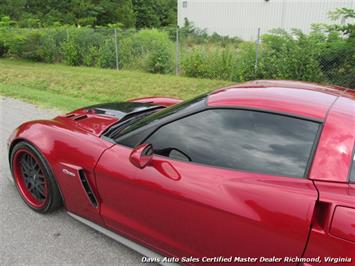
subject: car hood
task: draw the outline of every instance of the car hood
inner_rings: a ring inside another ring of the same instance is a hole
[[[56,117],[55,120],[66,124],[73,129],[78,129],[87,131],[89,133],[99,136],[106,130],[114,124],[125,120],[147,111],[150,111],[155,109],[164,108],[164,106],[154,104],[150,103],[128,102],[117,102],[113,103],[107,103],[94,105],[78,109],[72,112]]]

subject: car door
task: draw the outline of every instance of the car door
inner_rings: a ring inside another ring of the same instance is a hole
[[[282,258],[301,256],[306,245],[315,204],[317,199],[317,192],[312,182],[306,178],[321,125],[317,122],[279,114],[248,110],[226,109],[208,109],[161,126],[143,142],[153,144],[154,154],[148,166],[141,169],[132,165],[129,160],[132,148],[117,144],[104,153],[96,167],[97,183],[102,202],[101,213],[107,226],[116,231],[129,236],[164,254],[178,256],[212,257],[225,256],[237,263],[255,257],[255,262],[261,263],[260,257],[278,257]]]

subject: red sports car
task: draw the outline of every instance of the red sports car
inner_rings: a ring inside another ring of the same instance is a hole
[[[142,260],[162,263],[169,262],[184,264],[213,263],[276,264],[312,265],[339,262],[355,265],[355,172],[354,151],[355,129],[355,93],[351,89],[288,81],[253,81],[217,90],[185,102],[177,99],[157,97],[137,99],[121,103],[100,104],[80,109],[50,120],[33,121],[21,125],[11,136],[8,143],[11,171],[20,195],[29,208],[41,213],[52,211],[63,205],[71,216],[137,250],[146,256]]]

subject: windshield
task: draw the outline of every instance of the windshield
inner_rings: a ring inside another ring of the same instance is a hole
[[[193,106],[197,103],[206,98],[206,94],[204,94],[189,100],[181,103],[162,110],[156,110],[152,112],[144,113],[142,115],[138,116],[126,121],[118,126],[115,130],[108,135],[108,137],[115,139],[123,135],[133,131],[144,126],[159,120],[170,116],[182,110],[188,109]]]

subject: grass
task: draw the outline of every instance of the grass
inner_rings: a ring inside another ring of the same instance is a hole
[[[230,84],[230,82],[224,81],[180,77],[169,75],[147,74],[147,73],[128,71],[121,71],[84,67],[73,67],[56,64],[49,64],[37,63],[7,59],[0,59],[0,94],[6,96],[17,98],[45,107],[50,107],[65,111],[69,111],[86,105],[104,102],[123,101],[134,98],[148,96],[164,96],[177,97],[183,99],[188,99],[204,92],[210,91]]]

